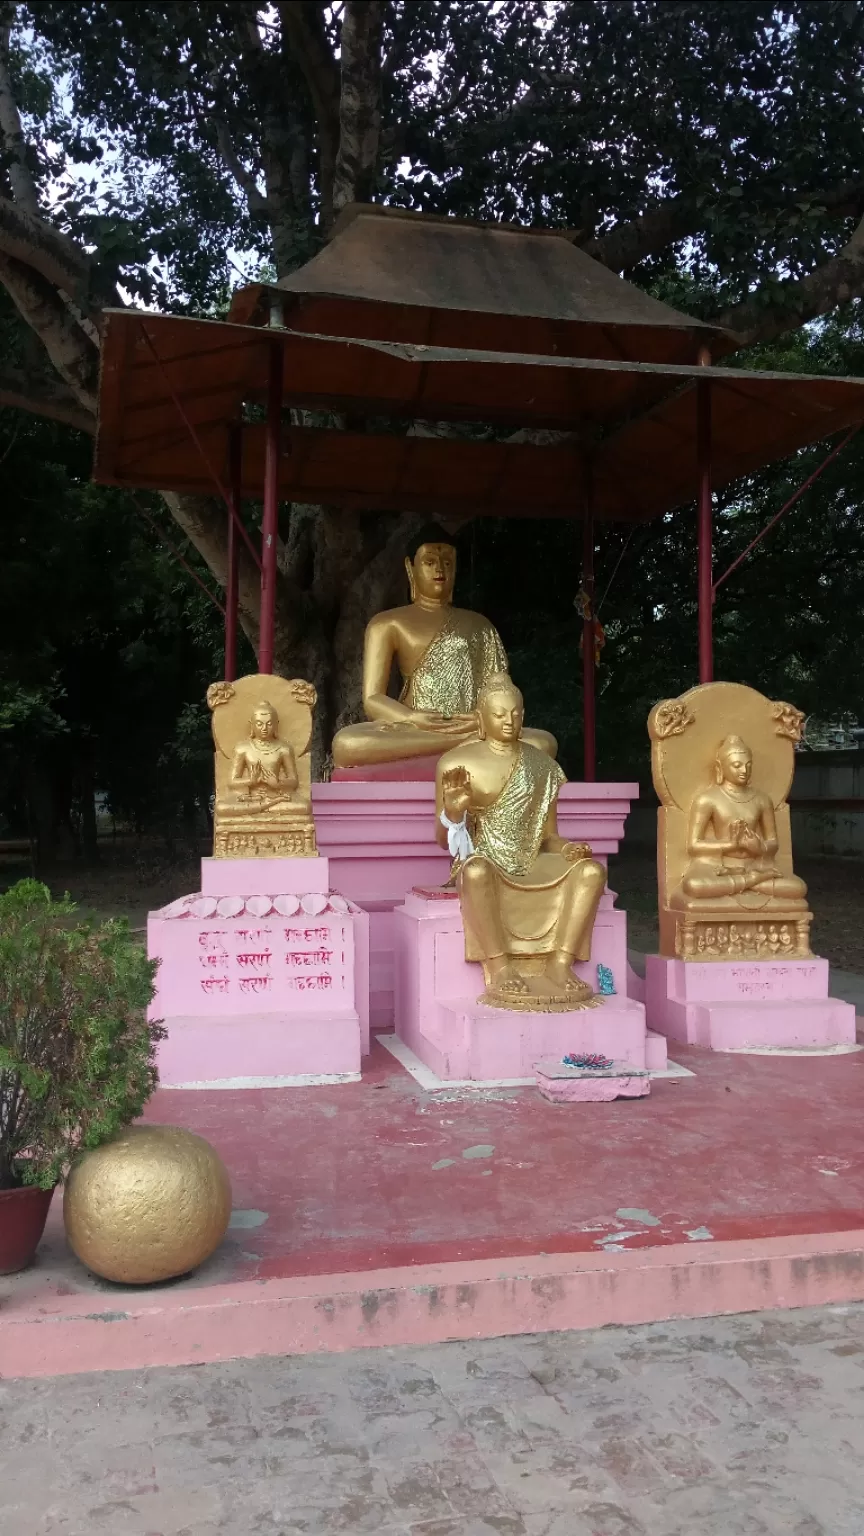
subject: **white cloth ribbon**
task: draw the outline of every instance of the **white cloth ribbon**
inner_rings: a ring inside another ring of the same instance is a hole
[[[463,863],[475,852],[472,840],[467,828],[467,811],[459,822],[451,821],[444,810],[440,815],[440,822],[447,830],[448,851],[453,859]]]

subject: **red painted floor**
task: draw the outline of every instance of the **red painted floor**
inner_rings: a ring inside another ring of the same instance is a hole
[[[230,1092],[159,1092],[145,1118],[187,1126],[209,1139],[222,1155],[233,1181],[235,1224],[221,1251],[183,1285],[371,1270],[390,1266],[541,1253],[598,1251],[616,1238],[625,1249],[678,1243],[864,1229],[864,1053],[828,1058],[723,1056],[680,1048],[673,1055],[697,1076],[653,1082],[650,1099],[601,1105],[551,1106],[533,1089],[427,1093],[377,1044],[360,1084],[326,1088]],[[36,1268],[7,1282],[21,1299],[113,1288],[96,1282],[65,1250],[59,1200],[55,1202]]]

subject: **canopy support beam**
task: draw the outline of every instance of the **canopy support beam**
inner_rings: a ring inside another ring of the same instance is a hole
[[[227,538],[227,568],[225,598],[225,647],[224,676],[226,681],[233,682],[237,674],[237,644],[239,597],[239,579],[237,529],[241,521],[242,491],[242,426],[236,425],[231,429],[230,442],[230,475]]]
[[[270,342],[268,375],[267,426],[266,433],[263,509],[261,540],[261,592],[258,664],[260,673],[272,674],[274,664],[278,536],[279,483],[279,464],[281,452],[281,430],[283,395],[283,352],[281,343]]]
[[[697,446],[699,481],[697,523],[698,642],[699,684],[711,683],[714,677],[713,654],[713,613],[712,490],[711,383],[706,380],[697,383]],[[699,364],[710,365],[710,352],[704,347],[699,354]]]
[[[583,741],[584,757],[583,780],[592,784],[596,779],[595,600],[594,544],[595,538],[593,480],[593,468],[589,463],[586,467],[584,487],[582,583],[585,596],[583,623]]]

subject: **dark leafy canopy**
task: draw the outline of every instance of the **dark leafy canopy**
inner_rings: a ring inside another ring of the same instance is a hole
[[[0,3],[0,277],[17,317],[4,329],[0,397],[92,431],[102,305],[127,302],[219,314],[242,275],[293,269],[319,247],[344,202],[369,197],[429,211],[575,229],[588,252],[682,308],[717,316],[775,349],[740,361],[860,370],[858,301],[864,290],[864,6],[844,0],[803,0],[777,6],[741,0],[503,0],[347,0],[339,7],[298,0],[259,9],[245,0],[160,4]],[[95,782],[140,820],[156,819],[163,790],[174,807],[206,794],[206,734],[189,735],[192,703],[219,668],[216,613],[163,554],[126,499],[85,486],[87,451],[61,427],[22,428],[7,414],[0,431],[19,436],[3,467],[14,489],[1,536],[11,563],[1,645],[9,665],[2,740],[42,733],[62,784]],[[855,513],[863,471],[851,449],[719,596],[718,668],[814,708],[858,710],[859,685],[852,667],[862,564]],[[296,507],[283,513],[277,616],[277,669],[310,677],[319,689],[318,767],[334,728],[359,712],[357,655],[368,614],[400,598],[405,520]],[[692,518],[686,511],[633,536],[605,529],[598,555],[599,592],[625,550],[601,615],[610,636],[601,670],[601,750],[607,762],[641,752],[644,714],[656,695],[681,689],[695,677]],[[570,771],[578,770],[578,535],[568,527],[526,524],[466,530],[461,597],[491,612],[508,640],[533,718],[559,731]],[[819,455],[807,455],[740,490],[718,515],[718,565],[738,551]],[[170,499],[175,536],[202,577],[224,581],[224,517],[218,505]],[[251,641],[257,632],[257,575],[241,566],[241,620]],[[829,316],[815,336],[786,337],[805,320]],[[9,780],[4,799],[21,814],[20,782]]]
[[[429,211],[580,229],[586,245],[618,230],[608,253],[615,267],[675,265],[675,234],[722,304],[743,300],[753,283],[807,272],[840,246],[864,203],[864,7],[846,0],[774,5],[738,0],[716,3],[513,0],[495,8],[485,0],[406,0],[386,7],[383,44],[381,141],[374,196]],[[332,62],[340,25],[328,7],[297,3],[264,13],[247,3],[91,4],[85,8],[50,0],[25,7],[40,45],[26,73],[37,114],[46,97],[46,74],[68,86],[41,118],[44,171],[58,168],[49,140],[80,167],[64,206],[65,227],[96,242],[107,278],[119,272],[132,295],[207,308],[235,281],[228,251],[285,269],[307,259],[326,223],[326,92],[339,89]],[[654,217],[656,239],[626,239],[622,227]],[[322,64],[318,89],[307,63],[314,35],[320,32]]]
[[[182,826],[184,812],[206,804],[206,784],[212,763],[206,719],[188,729],[209,681],[221,670],[221,619],[217,611],[174,560],[127,495],[89,484],[90,441],[61,426],[8,409],[0,411],[0,454],[4,487],[0,535],[0,816],[16,833],[30,833],[44,861],[70,852],[74,842],[92,845],[94,790],[107,797],[107,808],[123,821],[168,831]],[[165,508],[153,497],[142,497],[157,523],[176,536]]]

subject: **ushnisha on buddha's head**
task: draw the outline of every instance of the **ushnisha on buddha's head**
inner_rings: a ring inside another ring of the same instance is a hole
[[[410,588],[411,600],[443,605],[452,602],[456,571],[456,550],[450,535],[437,524],[429,524],[422,528],[411,542],[405,562]]]
[[[522,694],[507,673],[492,673],[482,686],[478,695],[479,734],[481,738],[504,744],[518,741],[521,734],[524,715],[524,707]]]
[[[748,785],[752,770],[752,752],[738,735],[728,735],[719,745],[715,761],[715,778],[718,785],[727,782],[742,788]]]
[[[270,740],[276,737],[278,730],[278,717],[275,710],[266,700],[261,700],[255,707],[250,722],[250,737],[254,739]]]

